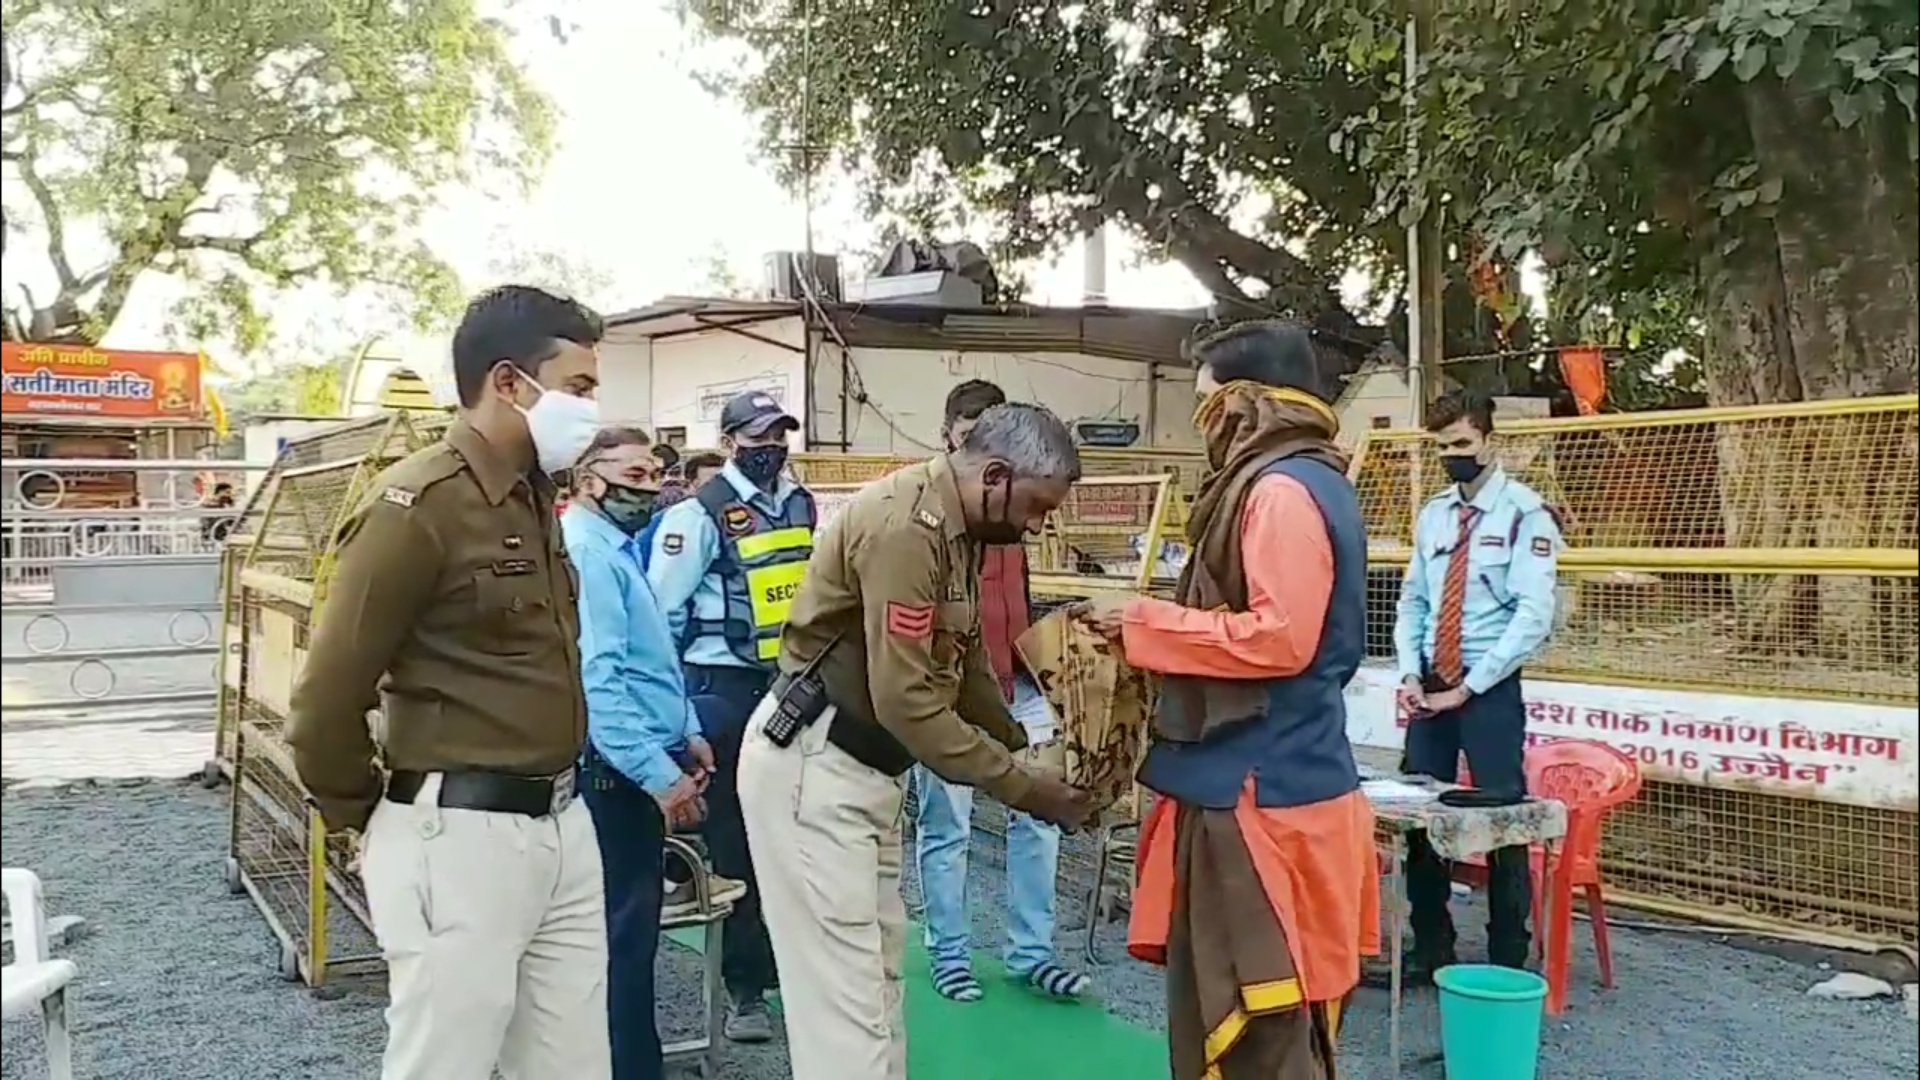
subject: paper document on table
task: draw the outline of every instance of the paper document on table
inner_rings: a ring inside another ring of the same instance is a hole
[[[1405,803],[1433,802],[1438,795],[1431,790],[1395,779],[1375,779],[1362,781],[1363,794],[1372,802]]]

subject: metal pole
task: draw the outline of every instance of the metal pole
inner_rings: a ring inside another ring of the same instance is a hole
[[[1441,304],[1444,272],[1439,232],[1440,205],[1430,199],[1423,212],[1407,229],[1407,303],[1408,315],[1409,401],[1412,421],[1416,426],[1424,420],[1425,406],[1438,389],[1444,347]],[[1420,174],[1419,119],[1419,69],[1422,46],[1432,40],[1434,17],[1432,0],[1415,0],[1405,28],[1404,59],[1405,106],[1408,128],[1406,152],[1409,188]]]
[[[1406,298],[1407,316],[1409,418],[1412,425],[1418,427],[1424,418],[1423,357],[1422,348],[1421,223],[1417,218],[1407,226]],[[1410,195],[1419,170],[1416,89],[1419,39],[1417,15],[1410,15],[1405,26],[1403,79],[1404,103],[1407,125],[1407,171]]]
[[[811,2],[802,3],[802,54],[800,114],[800,147],[803,188],[803,210],[804,250],[806,261],[805,273],[810,278],[814,269],[814,238],[812,217],[813,203],[813,149],[810,126],[811,100],[812,31]]]

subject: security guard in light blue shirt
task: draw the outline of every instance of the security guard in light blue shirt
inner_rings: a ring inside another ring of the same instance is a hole
[[[670,613],[682,642],[687,687],[715,756],[716,770],[707,793],[707,840],[717,873],[748,882],[753,891],[735,906],[724,931],[723,973],[731,1001],[726,1030],[734,1041],[761,1042],[773,1037],[764,999],[776,980],[772,949],[761,914],[737,792],[738,755],[746,723],[774,676],[780,636],[812,551],[816,514],[813,496],[784,477],[788,438],[800,425],[765,392],[747,392],[728,401],[720,417],[722,449],[731,457],[720,473],[667,511],[655,534],[646,572],[662,608]]]
[[[646,583],[634,539],[650,518],[658,492],[660,464],[643,432],[610,426],[599,430],[573,470],[573,497],[560,522],[567,550],[579,576],[580,651],[590,737],[585,753],[586,798],[599,834],[605,885],[609,959],[608,1000],[614,1080],[660,1080],[664,1054],[655,1023],[655,963],[667,883],[662,876],[666,834],[698,827],[702,792],[713,757],[683,687],[674,638]]]
[[[1428,425],[1453,485],[1425,505],[1415,523],[1414,549],[1399,603],[1395,639],[1402,698],[1411,714],[1406,740],[1405,770],[1454,782],[1463,751],[1475,786],[1500,800],[1524,795],[1525,709],[1521,694],[1520,666],[1546,643],[1554,622],[1557,556],[1563,542],[1556,514],[1541,497],[1494,464],[1489,438],[1493,431],[1492,401],[1476,395],[1455,394],[1434,404]],[[1454,929],[1447,908],[1451,873],[1420,833],[1410,843],[1407,871],[1416,975],[1426,976],[1454,961]],[[1528,960],[1531,875],[1527,848],[1495,850],[1489,857],[1489,954],[1495,964],[1522,968]]]

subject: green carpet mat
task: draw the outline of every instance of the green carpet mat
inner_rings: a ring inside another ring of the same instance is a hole
[[[979,1002],[962,1004],[943,999],[930,984],[927,955],[916,927],[909,940],[906,972],[910,1070],[913,1080],[1072,1080],[1167,1080],[1165,1036],[1130,1024],[1106,1012],[1097,1001],[1063,1002],[1048,1000],[1005,978],[997,955],[977,954],[974,970],[981,975],[987,995]],[[677,944],[699,952],[700,936],[696,931],[675,930],[666,935]]]

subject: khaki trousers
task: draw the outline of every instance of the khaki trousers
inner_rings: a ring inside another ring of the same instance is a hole
[[[837,710],[831,708],[785,749],[773,745],[762,732],[774,702],[765,698],[750,719],[739,762],[741,803],[779,976],[793,1080],[906,1080],[907,1070],[902,971],[907,916],[901,893],[902,846],[901,829],[905,782],[862,765],[826,740]]]
[[[601,862],[591,815],[581,799],[549,818],[438,807],[441,776],[434,774],[410,806],[382,800],[363,836],[362,870],[372,922],[389,970],[388,1042],[381,1073],[383,1080],[490,1080],[496,1068],[505,1080],[612,1080],[607,1007],[608,958]]]

